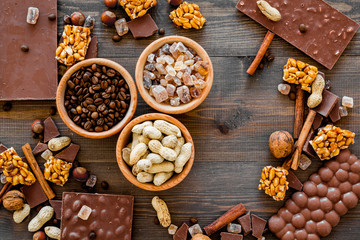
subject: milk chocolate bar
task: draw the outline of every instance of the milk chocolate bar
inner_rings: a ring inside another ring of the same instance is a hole
[[[281,20],[277,22],[272,21],[262,14],[257,5],[257,1],[251,0],[240,0],[237,5],[236,8],[248,16],[288,42],[315,60],[331,70],[359,28],[359,24],[349,18],[337,10],[321,0],[305,0],[299,1],[277,0],[269,0],[267,1],[271,6],[276,8],[281,13]],[[305,31],[300,31],[300,25],[304,25]]]
[[[340,217],[346,214],[348,210],[356,206],[360,197],[360,160],[347,149],[341,152],[335,159],[328,162],[315,173],[311,175],[308,181],[304,183],[303,191],[295,192],[290,200],[286,202],[284,207],[279,210],[277,214],[272,216],[269,221],[269,229],[279,238],[283,240],[292,239],[301,239],[318,240],[329,235],[334,227],[339,223]]]

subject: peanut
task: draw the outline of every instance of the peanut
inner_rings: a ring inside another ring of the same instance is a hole
[[[318,73],[313,83],[312,84],[312,92],[310,96],[308,97],[307,104],[309,108],[314,108],[318,106],[322,101],[322,93],[325,86],[325,81],[323,77],[319,74]]]
[[[139,169],[137,165],[133,165],[132,169],[132,173],[135,177],[136,176],[141,172],[143,171]]]
[[[151,160],[147,159],[142,159],[137,162],[137,167],[141,170],[146,171],[152,167],[152,163]]]
[[[132,165],[136,164],[141,157],[145,154],[148,148],[146,144],[144,143],[138,143],[131,152],[130,157],[130,165]]]
[[[47,236],[53,239],[60,240],[60,235],[61,231],[58,227],[50,226],[46,226],[44,230]]]
[[[67,137],[63,136],[65,137],[60,137],[51,139],[48,143],[48,146],[49,150],[54,151],[58,151],[64,148],[70,144],[71,143],[71,139],[68,137]]]
[[[150,153],[146,158],[150,160],[153,164],[158,164],[163,162],[164,160],[165,159],[158,154],[154,153]]]
[[[259,0],[261,1],[257,1],[257,5],[260,10],[269,20],[274,21],[276,22],[281,20],[281,15],[279,11],[275,8],[270,5],[269,3],[264,0]]]
[[[151,140],[148,145],[150,150],[155,153],[157,153],[161,155],[161,156],[167,160],[171,161],[175,161],[177,156],[176,152],[172,149],[162,146],[162,144],[157,140]]]
[[[153,125],[151,121],[146,121],[140,124],[135,125],[132,129],[132,132],[135,133],[140,134],[142,133],[144,128],[147,126],[151,126]]]
[[[140,134],[134,133],[133,134],[132,139],[131,150],[134,150],[135,146],[139,144],[139,140]]]
[[[190,158],[192,151],[192,144],[190,143],[186,143],[181,147],[181,151],[180,154],[175,161],[175,171],[176,173],[180,173],[183,169],[184,165],[187,163]]]
[[[145,135],[140,135],[138,138],[139,143],[143,143],[148,144],[150,140],[149,138],[144,136]]]
[[[156,120],[154,123],[154,127],[158,129],[161,132],[166,135],[176,135],[177,137],[181,137],[181,133],[180,129],[176,126],[175,125],[163,120]]]
[[[174,172],[162,172],[160,173],[156,173],[153,179],[153,182],[155,186],[159,186],[166,182],[166,181],[172,177],[173,173]]]
[[[152,200],[152,205],[156,212],[157,212],[157,216],[161,225],[164,227],[168,227],[171,223],[171,217],[167,206],[165,202],[157,196],[155,196]]]
[[[125,162],[129,165],[130,165],[130,157],[131,149],[129,148],[123,148],[122,151],[122,157]]]
[[[156,139],[156,140],[161,138],[162,134],[158,129],[152,126],[146,126],[143,130],[143,136],[147,137],[151,139]]]
[[[161,142],[164,147],[172,148],[172,149],[176,147],[178,142],[178,140],[176,136],[174,135],[170,135],[165,137],[164,137]]]
[[[138,181],[142,183],[152,182],[154,178],[154,174],[149,173],[145,172],[140,172],[139,174],[138,172],[137,179]]]
[[[185,139],[183,137],[179,137],[181,138],[178,138],[178,142],[177,145],[174,150],[175,151],[177,156],[180,154],[181,148],[184,144],[185,143]]]
[[[54,213],[54,212],[53,208],[49,206],[46,206],[42,208],[41,209],[37,215],[29,222],[28,227],[28,231],[30,232],[34,232],[40,229],[45,223],[51,219]]]
[[[24,204],[23,208],[20,209],[15,211],[13,215],[13,219],[15,223],[21,223],[30,213],[31,208],[30,207],[28,204]]]
[[[174,171],[174,164],[171,162],[165,161],[159,164],[154,164],[145,172],[152,173],[169,172]]]

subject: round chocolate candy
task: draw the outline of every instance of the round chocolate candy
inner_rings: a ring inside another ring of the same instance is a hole
[[[351,172],[360,174],[360,161],[357,161],[353,163],[350,168]]]
[[[308,209],[306,208],[302,210],[301,211],[300,213],[304,216],[307,221],[311,219],[311,211]]]
[[[288,231],[293,232],[296,230],[294,226],[290,223],[289,223],[285,226]]]
[[[339,202],[335,204],[334,209],[337,213],[341,216],[345,215],[348,211],[348,209],[341,200],[340,202],[339,200]]]
[[[326,182],[330,181],[334,174],[333,171],[332,172],[329,168],[325,167],[323,167],[319,170],[319,174],[321,178],[324,182]]]
[[[340,167],[340,163],[339,163],[336,161],[330,161],[326,163],[325,166],[326,167],[327,167],[334,172],[338,170]]]
[[[307,240],[307,235],[308,235],[306,231],[307,230],[302,229],[300,230],[296,230],[294,236],[295,234],[295,238],[298,240]]]
[[[344,194],[351,191],[352,187],[351,183],[349,182],[344,182],[339,185],[339,189],[342,194]]]
[[[341,193],[339,189],[338,188],[330,187],[328,189],[327,195],[326,195],[328,199],[334,203],[336,203],[340,200],[341,196]]]
[[[319,175],[320,174],[314,173],[309,177],[309,180],[315,183],[316,184],[320,184],[322,181]]]
[[[328,198],[324,197],[320,199],[320,206],[322,210],[326,213],[330,212],[333,208],[333,204]]]
[[[316,233],[316,223],[312,220],[308,220],[310,221],[307,221],[305,225],[305,230],[308,231],[306,232],[310,234],[311,233]]]
[[[299,212],[300,210],[299,206],[297,206],[295,202],[293,200],[289,199],[285,204],[285,208],[287,208],[291,213],[295,214]]]
[[[294,234],[292,231],[289,231],[287,232],[283,235],[282,240],[294,240],[295,239]]]
[[[312,197],[317,195],[317,187],[315,183],[311,181],[308,181],[304,183],[303,188],[303,192],[308,195],[306,196]]]
[[[349,174],[349,181],[351,184],[355,184],[359,182],[360,182],[360,174],[355,173],[351,172]]]
[[[277,215],[273,215],[269,220],[269,223],[268,221],[269,228],[272,232],[276,233],[280,231],[284,228],[286,223],[285,222],[283,218]]]
[[[352,193],[353,191],[360,199],[360,183],[356,183],[358,184],[353,185],[352,189]]]
[[[318,192],[318,196],[321,197],[327,196],[326,195],[328,191],[328,188],[325,184],[321,183],[317,185]]]
[[[320,208],[320,198],[317,196],[313,197],[312,197],[308,199],[308,209],[312,211]]]
[[[303,192],[299,192],[301,191],[297,192],[292,195],[292,199],[296,204],[298,206],[301,208],[303,208],[307,205],[308,199],[307,195]]]
[[[324,220],[322,221],[317,223],[317,232],[320,236],[324,237],[330,234],[330,233],[332,229],[331,225],[326,221]]]
[[[357,204],[359,199],[356,195],[356,194],[352,192],[347,192],[349,193],[345,193],[342,197],[342,201],[347,208],[349,209],[354,208]]]
[[[318,209],[316,210],[311,212],[311,217],[313,221],[318,222],[324,219],[325,215],[324,211],[320,209]]]
[[[350,167],[350,164],[347,162],[343,163],[341,163],[340,166],[340,168],[346,171],[349,171]]]
[[[325,214],[325,220],[333,227],[334,227],[338,224],[340,220],[340,217],[334,210],[330,212]]]
[[[351,152],[347,149],[342,151],[341,151],[339,155],[335,158],[335,160],[341,163],[343,162],[347,162],[351,155]]]
[[[291,220],[293,215],[289,210],[285,208],[281,208],[278,212],[279,216],[283,218],[286,223],[289,223]]]
[[[348,178],[349,177],[349,173],[346,171],[342,169],[339,169],[335,174],[336,178],[341,182],[345,182]]]
[[[328,186],[333,187],[338,187],[340,185],[340,181],[334,176],[328,183]]]
[[[359,161],[359,159],[353,154],[352,153],[347,162],[351,165],[352,164],[356,162],[357,161]]]
[[[304,227],[306,222],[306,220],[304,216],[302,214],[298,213],[293,216],[292,221],[293,226],[297,228],[298,229],[300,229]]]
[[[320,240],[320,237],[318,235],[314,234],[309,234],[307,240]]]

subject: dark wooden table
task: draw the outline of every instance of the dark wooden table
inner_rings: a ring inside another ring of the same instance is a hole
[[[133,240],[172,239],[164,228],[154,224],[155,213],[151,205],[151,198],[157,194],[167,202],[172,216],[172,222],[179,226],[184,222],[188,222],[190,217],[197,217],[202,228],[212,222],[232,206],[240,202],[249,210],[267,219],[281,207],[284,203],[274,201],[257,188],[262,167],[266,165],[281,165],[280,161],[272,157],[268,149],[268,137],[273,131],[282,130],[293,131],[294,102],[277,92],[277,85],[282,82],[282,67],[286,62],[288,57],[298,58],[318,66],[332,82],[332,91],[340,96],[352,96],[355,100],[355,108],[349,111],[349,116],[338,122],[339,126],[359,133],[360,125],[359,111],[360,99],[359,71],[360,57],[360,37],[357,33],[332,71],[327,70],[278,37],[274,38],[270,48],[275,60],[251,77],[245,73],[254,57],[266,32],[264,28],[235,9],[236,1],[201,0],[197,1],[203,14],[207,19],[206,26],[201,31],[177,29],[171,22],[168,16],[172,9],[165,0],[158,0],[158,5],[150,11],[158,26],[166,28],[166,36],[176,34],[189,37],[201,44],[207,51],[213,62],[215,75],[213,87],[207,99],[196,109],[188,113],[176,116],[190,131],[194,139],[196,151],[195,163],[188,177],[175,188],[162,192],[148,192],[135,187],[122,176],[115,159],[115,146],[118,135],[102,140],[87,139],[75,134],[67,128],[57,114],[54,118],[63,136],[70,136],[74,142],[81,145],[81,150],[77,158],[81,164],[98,176],[99,182],[105,180],[110,184],[109,190],[103,190],[97,183],[96,192],[101,193],[128,194],[135,196],[133,231]],[[79,10],[86,15],[93,15],[96,19],[95,35],[99,37],[99,57],[111,59],[121,64],[134,76],[136,61],[145,47],[161,36],[155,35],[147,39],[135,40],[129,32],[120,42],[114,43],[111,38],[115,33],[115,29],[103,26],[100,20],[100,15],[106,8],[101,0],[58,0],[58,32],[63,30],[63,16]],[[56,104],[52,101],[13,102],[13,109],[9,112],[0,111],[0,141],[7,146],[12,146],[20,153],[22,145],[28,142],[33,146],[38,142],[31,137],[30,126],[34,119],[49,117],[49,107]],[[345,215],[327,239],[343,239],[352,240],[359,239],[360,229],[360,205]],[[31,239],[32,234],[27,231],[28,218],[21,224],[14,223],[10,212],[0,208],[0,240]],[[342,12],[359,22],[360,0],[328,2]],[[56,194],[56,199],[60,199],[63,191],[84,191],[73,178],[64,187],[52,186]],[[296,173],[303,182],[322,164],[316,159],[307,171],[298,170]],[[155,111],[140,98],[135,116]],[[360,156],[360,150],[357,143],[350,148],[356,155]],[[118,17],[125,17],[125,13],[119,6],[115,11]],[[276,239],[271,233],[265,233],[266,239]],[[219,233],[212,235],[213,239],[219,239]],[[287,197],[294,191],[289,190]],[[360,142],[358,135],[355,141]]]

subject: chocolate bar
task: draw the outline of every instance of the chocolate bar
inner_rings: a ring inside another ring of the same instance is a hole
[[[22,191],[25,196],[25,198],[30,207],[31,208],[35,207],[42,203],[43,203],[48,200],[48,199],[41,186],[38,180],[35,183],[29,186],[25,186],[21,188]]]
[[[281,20],[277,22],[273,22],[263,15],[257,5],[257,1],[251,0],[240,0],[237,5],[236,8],[248,16],[288,42],[315,60],[331,70],[359,28],[359,24],[349,18],[337,10],[321,0],[305,0],[301,1],[271,0],[266,1],[272,6],[276,8],[281,13]],[[300,32],[300,25],[305,25],[306,32]]]
[[[145,16],[138,18],[135,19],[127,23],[130,30],[132,34],[135,39],[140,38],[149,37],[153,35],[158,29],[157,25],[149,14],[146,14]]]
[[[269,229],[279,238],[283,240],[290,239],[318,239],[328,236],[331,232],[332,228],[338,224],[341,216],[347,213],[349,209],[354,208],[357,204],[360,197],[360,160],[347,149],[341,152],[335,159],[328,162],[315,173],[311,175],[308,181],[304,183],[303,191],[294,193],[291,199],[286,202],[284,207],[279,210],[277,214],[272,216],[269,221]]]
[[[112,240],[116,239],[129,240],[131,239],[133,213],[134,196],[125,195],[90,194],[84,193],[64,192],[62,200],[61,234],[61,239],[90,239],[89,235],[96,236],[96,239],[107,240]],[[93,210],[87,220],[83,220],[78,217],[79,210],[85,205]]]
[[[38,1],[36,0],[0,0],[0,31],[1,33],[0,38],[0,100],[54,100],[56,96],[57,82],[57,62],[54,57],[57,41],[57,21],[51,21],[47,18],[49,14],[57,14],[57,0]],[[35,7],[39,9],[40,13],[37,23],[33,25],[26,23],[26,15],[28,11],[28,7]],[[26,45],[27,52],[22,51],[21,46]]]

